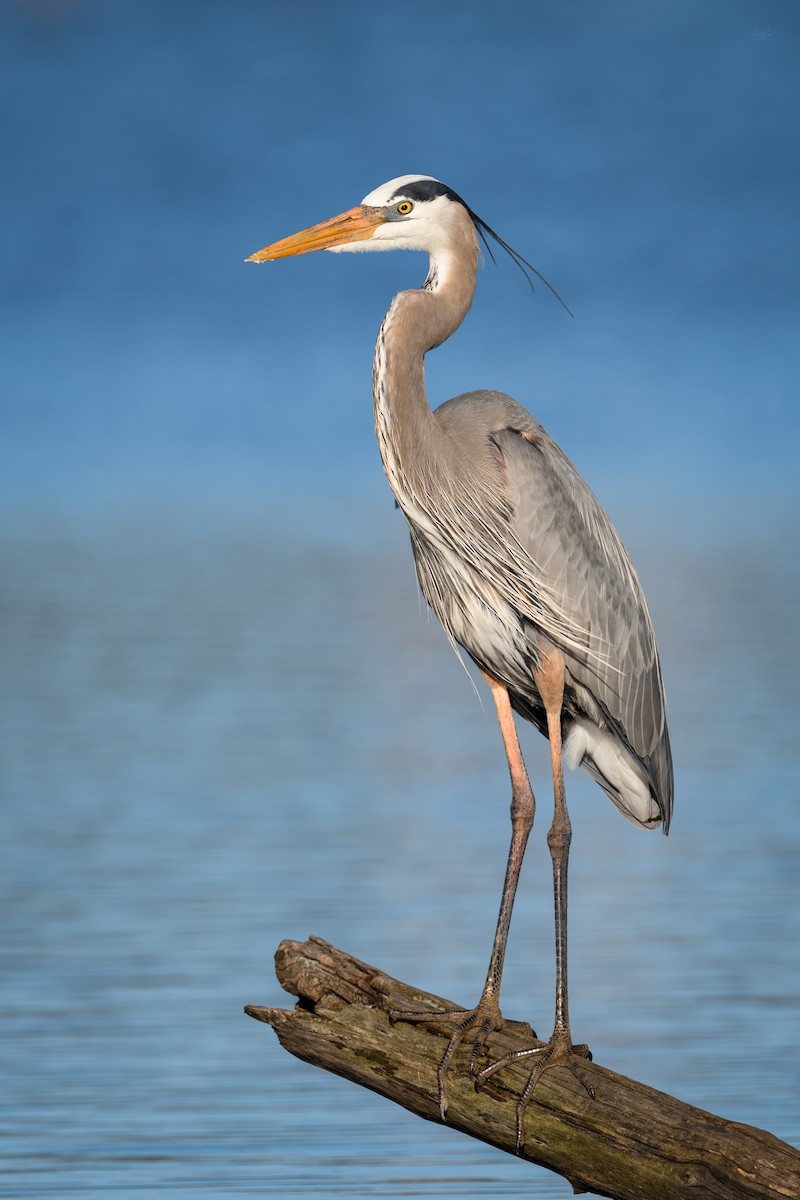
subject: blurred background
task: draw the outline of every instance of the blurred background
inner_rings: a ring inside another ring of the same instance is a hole
[[[372,340],[393,293],[425,278],[422,255],[311,256],[257,268],[241,260],[268,242],[351,206],[382,181],[412,171],[440,177],[549,278],[576,315],[572,322],[542,286],[532,293],[509,259],[484,264],[473,310],[459,334],[426,361],[431,402],[484,385],[511,392],[554,434],[605,504],[640,569],[661,644],[676,766],[676,812],[669,840],[628,827],[589,779],[570,777],[572,1030],[606,1066],[800,1145],[798,1038],[800,903],[798,457],[798,139],[800,12],[789,0],[748,0],[405,4],[17,0],[0,7],[0,332],[2,755],[0,1196],[334,1196],[566,1196],[564,1181],[434,1126],[285,1056],[269,1031],[241,1015],[243,1003],[286,1004],[271,971],[277,941],[316,933],[387,971],[465,1004],[478,999],[493,930],[507,843],[507,775],[490,702],[477,696],[417,597],[406,534],[382,474],[371,424]],[[509,944],[504,1010],[550,1033],[553,981],[547,745],[531,730],[523,739],[540,806]]]

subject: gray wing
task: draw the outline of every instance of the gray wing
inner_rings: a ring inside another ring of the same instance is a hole
[[[557,630],[545,631],[563,649],[578,705],[591,714],[592,704],[644,767],[667,828],[673,804],[673,780],[663,685],[654,631],[640,583],[620,539],[590,488],[551,437],[523,408],[518,410],[525,423],[496,430],[490,438],[502,462],[507,492],[510,531],[534,565],[537,585],[544,585],[560,607],[563,623],[571,632],[566,644]]]

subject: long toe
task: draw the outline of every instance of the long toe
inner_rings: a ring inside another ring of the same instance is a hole
[[[550,1041],[542,1045],[511,1052],[491,1064],[476,1076],[476,1088],[482,1088],[491,1077],[507,1066],[532,1061],[532,1069],[517,1102],[516,1119],[517,1152],[521,1152],[524,1147],[524,1127],[526,1111],[537,1084],[545,1072],[555,1067],[566,1067],[581,1083],[591,1098],[595,1096],[594,1089],[587,1075],[582,1068],[582,1063],[593,1059],[589,1047],[585,1045],[572,1045],[569,1039],[554,1033]]]
[[[505,1024],[496,1000],[492,997],[483,997],[474,1009],[462,1010],[405,1012],[401,1010],[391,1010],[390,1017],[391,1021],[428,1022],[438,1024],[455,1022],[448,1044],[437,1069],[439,1111],[442,1122],[446,1121],[448,1105],[447,1092],[447,1081],[452,1067],[455,1054],[465,1038],[471,1037],[472,1041],[468,1070],[471,1076],[475,1074],[475,1067],[489,1036]]]

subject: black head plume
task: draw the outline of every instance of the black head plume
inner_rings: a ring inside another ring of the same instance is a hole
[[[540,272],[527,260],[520,253],[515,250],[465,204],[464,204],[492,261],[496,262],[489,240],[489,236],[505,251],[527,279],[532,291],[536,289],[530,272],[545,285],[570,316],[574,319],[574,315],[558,292]]]
[[[514,249],[477,215],[453,189],[437,180],[430,178],[423,178],[404,185],[394,194],[409,197],[415,200],[426,201],[442,195],[462,206],[470,217],[493,263],[497,263],[489,241],[490,237],[506,252],[525,277],[534,292],[535,288],[531,273],[545,285],[570,316],[574,319],[574,315],[558,292],[540,272],[518,252]]]

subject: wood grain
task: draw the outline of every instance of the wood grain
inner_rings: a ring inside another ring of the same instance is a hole
[[[619,1200],[800,1200],[800,1152],[763,1130],[722,1119],[589,1061],[584,1070],[595,1091],[594,1100],[568,1070],[555,1068],[542,1075],[526,1112],[523,1157],[562,1175],[578,1193],[587,1190]],[[283,941],[276,952],[276,973],[283,988],[299,999],[293,1010],[248,1006],[245,1013],[272,1026],[284,1048],[300,1058],[375,1091],[428,1120],[439,1122],[436,1070],[449,1037],[450,1025],[390,1021],[389,1010],[456,1009],[452,1003],[413,988],[313,937],[305,942]],[[448,1125],[516,1155],[516,1101],[529,1075],[524,1066],[511,1066],[497,1073],[483,1091],[477,1091],[466,1070],[470,1045],[460,1047],[448,1078]],[[481,1066],[516,1048],[537,1044],[530,1033],[514,1024],[491,1036]]]

